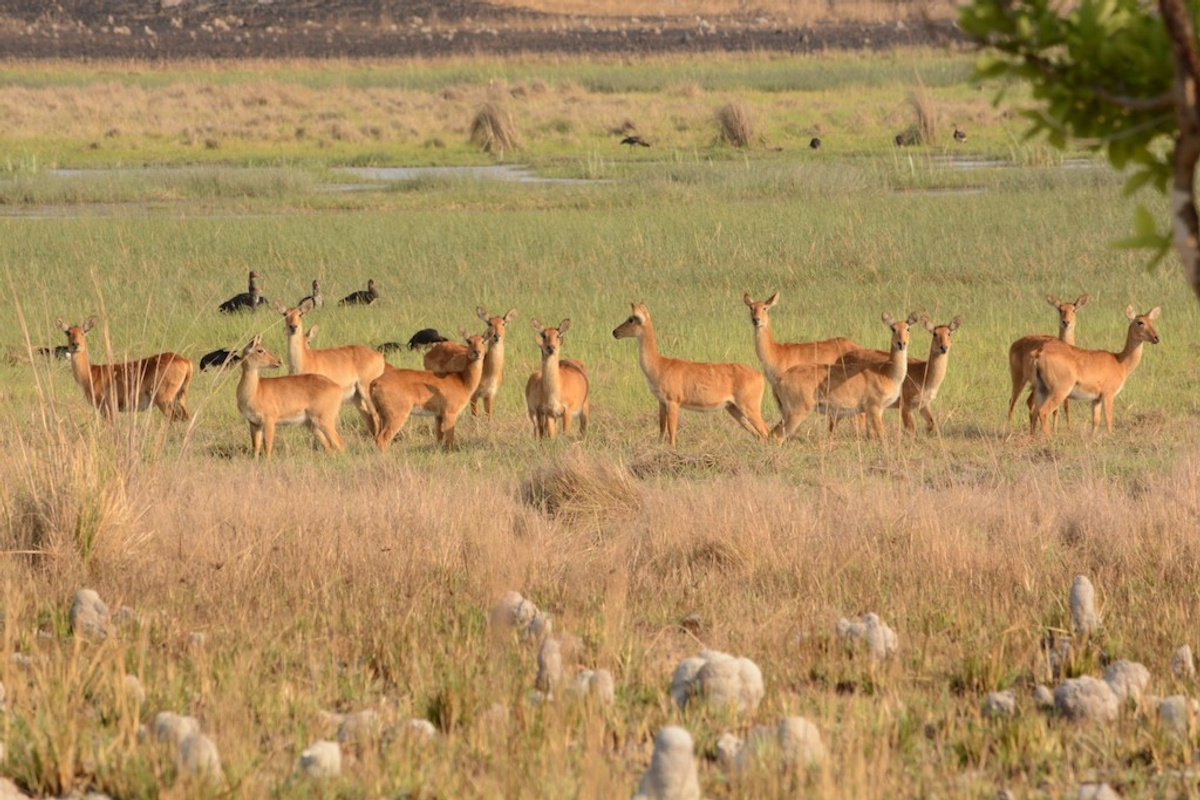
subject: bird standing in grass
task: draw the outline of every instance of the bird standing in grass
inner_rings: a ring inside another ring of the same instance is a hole
[[[261,277],[256,271],[250,271],[248,281],[248,291],[234,296],[218,306],[219,313],[235,313],[248,310],[256,311],[259,306],[268,302],[262,295],[257,281]]]
[[[314,308],[320,308],[323,304],[323,296],[321,292],[319,280],[312,280],[312,291],[310,295],[302,298],[296,303],[296,307],[298,307],[307,301],[311,301]]]
[[[967,133],[956,125],[955,125],[953,133],[953,139],[959,144],[967,142]]]
[[[635,146],[650,147],[651,145],[636,134],[632,134],[627,136],[621,140],[620,144],[627,145],[631,147]]]
[[[813,137],[810,141],[809,146],[811,149],[816,150],[820,149],[822,145],[821,139],[817,137]]]
[[[339,301],[339,306],[356,305],[370,305],[378,299],[379,293],[376,287],[374,280],[370,279],[365,290],[360,290],[352,293]]]

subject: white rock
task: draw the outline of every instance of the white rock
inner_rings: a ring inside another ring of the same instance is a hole
[[[1161,722],[1165,730],[1174,736],[1181,739],[1187,739],[1190,725],[1190,711],[1194,716],[1195,704],[1183,695],[1175,695],[1161,700],[1157,704],[1157,708]]]
[[[729,706],[741,713],[752,713],[764,695],[763,681],[761,672],[751,659],[734,657],[722,652],[705,650],[697,657],[685,659],[677,666],[672,679],[672,695],[681,708],[686,708],[693,698],[699,698],[713,706]]]
[[[551,693],[561,683],[563,670],[561,647],[559,641],[550,637],[543,639],[537,655],[538,671],[535,685],[537,689],[545,693]]]
[[[200,722],[193,717],[164,711],[157,714],[154,719],[153,728],[155,737],[158,741],[178,745],[189,736],[200,732]]]
[[[222,777],[219,753],[214,742],[202,733],[195,732],[186,736],[179,744],[177,759],[177,766],[180,772],[202,779],[217,782]]]
[[[126,696],[133,698],[137,706],[141,706],[145,704],[146,698],[146,692],[139,679],[135,676],[131,674],[126,674],[122,680],[122,685]]]
[[[1116,719],[1119,713],[1120,701],[1108,683],[1089,676],[1085,676],[1063,681],[1054,692],[1055,706],[1062,715],[1071,720],[1082,721],[1109,722]]]
[[[438,732],[433,723],[426,719],[420,718],[412,718],[405,721],[401,727],[401,731],[407,734],[428,740],[435,738]]]
[[[573,694],[582,699],[593,698],[601,705],[607,706],[613,704],[615,697],[615,687],[613,677],[608,670],[602,669],[598,670],[583,670],[576,675],[570,688]]]
[[[739,756],[743,747],[743,741],[734,734],[726,732],[719,736],[716,743],[716,760],[721,769],[728,773],[737,770],[739,766]]]
[[[991,692],[985,698],[982,711],[984,716],[993,718],[1000,717],[1013,717],[1017,714],[1016,698],[1015,694],[1011,689],[997,692]]]
[[[365,710],[358,712],[343,715],[339,724],[336,738],[339,743],[365,743],[378,739],[381,733],[382,727],[380,715],[375,710]]]
[[[28,796],[23,793],[11,779],[0,777],[0,800],[27,800]]]
[[[1076,632],[1083,635],[1094,633],[1099,629],[1101,623],[1095,608],[1095,590],[1090,580],[1084,575],[1077,575],[1074,580],[1070,592],[1070,608]]]
[[[341,774],[341,749],[337,742],[321,740],[316,742],[302,752],[298,760],[297,769],[301,774],[315,779],[336,778]]]
[[[634,800],[700,800],[700,791],[692,737],[685,729],[669,726],[661,729],[656,736],[651,764],[640,781]]]
[[[75,634],[95,638],[105,638],[107,634],[106,626],[109,619],[109,609],[95,590],[83,589],[75,593],[70,611],[70,619],[71,629]]]
[[[1177,649],[1172,656],[1171,661],[1171,668],[1174,675],[1181,680],[1195,680],[1197,673],[1195,662],[1192,651],[1189,645],[1185,644]]]
[[[1080,785],[1076,794],[1077,800],[1121,800],[1121,796],[1107,783],[1086,783]]]
[[[1104,680],[1110,687],[1120,701],[1132,700],[1136,703],[1140,702],[1149,683],[1150,677],[1148,669],[1142,664],[1135,662],[1120,660],[1109,665],[1104,674]]]
[[[509,591],[504,594],[493,608],[489,617],[491,629],[497,633],[516,632],[522,641],[537,641],[551,634],[553,630],[553,624],[550,615],[542,613],[533,602],[514,591]]]
[[[1042,710],[1051,709],[1055,707],[1055,697],[1053,692],[1045,685],[1039,684],[1034,688],[1033,697],[1035,707]]]
[[[850,645],[861,643],[865,644],[871,657],[878,662],[892,657],[898,650],[898,638],[895,632],[873,612],[863,615],[860,621],[852,621],[845,618],[839,619],[835,627],[836,633]]]

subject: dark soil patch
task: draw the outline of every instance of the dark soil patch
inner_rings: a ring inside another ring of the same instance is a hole
[[[601,29],[577,17],[547,15],[469,0],[411,2],[396,0],[137,0],[62,0],[49,4],[38,0],[0,0],[0,52],[10,59],[123,59],[370,58],[547,53],[636,55],[719,52],[810,52],[831,49],[886,49],[909,45],[939,45],[967,42],[949,20],[934,20],[882,23],[829,23],[793,26],[776,24],[760,17],[720,17],[698,24],[694,18],[605,20]]]

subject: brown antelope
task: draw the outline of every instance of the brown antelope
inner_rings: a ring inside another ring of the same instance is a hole
[[[776,386],[779,376],[792,367],[807,364],[832,364],[849,351],[859,349],[858,345],[849,339],[841,337],[818,341],[795,343],[777,343],[772,334],[769,311],[778,301],[779,293],[775,292],[767,301],[755,302],[747,292],[742,299],[750,310],[750,316],[754,331],[756,352],[763,366],[764,373],[778,406],[779,402]]]
[[[261,346],[261,337],[256,337],[241,352],[242,373],[237,389],[237,404],[239,411],[249,424],[254,457],[257,459],[264,444],[267,459],[272,455],[276,425],[307,424],[317,441],[326,449],[343,450],[343,442],[337,430],[337,419],[343,400],[343,389],[333,380],[319,374],[299,374],[270,378],[260,377],[260,370],[281,367],[281,360]]]
[[[1158,306],[1139,316],[1131,304],[1125,309],[1129,322],[1124,349],[1117,353],[1100,350],[1085,350],[1054,340],[1047,341],[1030,355],[1030,368],[1034,375],[1034,409],[1030,414],[1030,431],[1035,434],[1039,421],[1044,433],[1050,434],[1049,415],[1068,399],[1090,401],[1092,408],[1092,431],[1098,427],[1102,408],[1108,432],[1112,432],[1113,401],[1139,363],[1144,342],[1156,344],[1161,340],[1152,322],[1161,314]]]
[[[482,377],[470,401],[472,416],[478,416],[477,403],[482,400],[488,421],[492,418],[494,399],[500,388],[504,367],[506,326],[517,316],[517,309],[512,308],[504,316],[489,316],[483,307],[477,307],[477,316],[489,326],[486,333],[488,348],[483,365]],[[426,370],[446,374],[463,371],[466,367],[465,358],[466,350],[462,344],[457,342],[436,343],[424,356],[423,363]]]
[[[631,304],[631,316],[613,331],[614,338],[637,338],[639,346],[639,361],[652,393],[659,400],[659,417],[660,439],[667,437],[671,446],[675,446],[679,409],[709,412],[724,408],[745,428],[761,439],[767,437],[768,429],[761,416],[761,403],[764,386],[763,374],[741,363],[702,363],[664,357],[657,350],[655,332],[648,309],[644,303]]]
[[[90,317],[80,326],[71,326],[59,317],[56,323],[68,338],[67,351],[74,377],[89,402],[111,421],[116,412],[145,411],[153,403],[168,419],[187,421],[191,417],[186,407],[186,395],[193,373],[193,366],[190,361],[174,353],[166,352],[135,361],[111,364],[95,365],[90,364],[85,336],[94,326],[96,317]]]
[[[371,382],[382,374],[386,363],[382,354],[362,345],[350,345],[321,349],[311,349],[303,330],[302,316],[313,309],[313,304],[306,300],[297,307],[287,308],[276,302],[275,307],[284,318],[287,344],[287,361],[290,374],[318,374],[326,376],[342,387],[344,400],[353,400],[365,419],[372,434],[378,431],[378,421],[368,390]]]
[[[779,380],[780,399],[783,407],[783,418],[773,431],[773,435],[781,440],[792,434],[814,408],[819,408],[831,418],[866,414],[869,432],[883,438],[883,410],[900,400],[908,369],[907,349],[911,326],[918,320],[915,312],[905,321],[894,321],[890,314],[884,313],[881,318],[891,331],[891,341],[888,360],[882,362],[877,351],[851,351],[832,365],[802,365],[788,370]]]
[[[907,374],[902,386],[901,397],[891,405],[900,409],[904,429],[910,433],[916,433],[914,411],[919,411],[925,420],[927,433],[933,433],[938,428],[929,407],[935,399],[946,374],[953,333],[961,324],[961,318],[957,316],[946,325],[935,325],[926,317],[921,317],[922,326],[933,336],[928,360],[909,359]]]
[[[569,319],[562,320],[557,328],[546,328],[535,318],[531,324],[536,333],[534,339],[542,354],[542,369],[530,375],[526,387],[526,399],[529,416],[534,426],[534,436],[540,438],[554,438],[556,434],[556,420],[561,419],[563,435],[568,434],[573,416],[579,418],[581,436],[586,434],[590,414],[589,381],[585,366],[579,361],[561,358],[562,339],[571,324]]]
[[[466,347],[465,368],[459,372],[441,373],[388,367],[384,373],[370,385],[370,394],[379,414],[380,428],[375,440],[381,451],[385,451],[396,434],[403,426],[411,414],[436,417],[435,428],[436,437],[448,450],[453,447],[456,420],[477,388],[482,374],[486,343],[486,334],[468,336],[465,331],[460,329]]]
[[[1033,373],[1027,371],[1030,362],[1029,358],[1032,352],[1056,337],[1042,334],[1035,334],[1022,337],[1011,344],[1008,354],[1012,388],[1007,418],[1012,421],[1016,402],[1025,385],[1030,385],[1030,392],[1027,401],[1027,406],[1031,412],[1034,406]],[[1073,303],[1065,303],[1054,296],[1048,295],[1045,300],[1059,312],[1058,340],[1070,345],[1075,343],[1076,312],[1089,301],[1089,295],[1083,294]],[[1069,425],[1069,403],[1063,402],[1063,415]]]

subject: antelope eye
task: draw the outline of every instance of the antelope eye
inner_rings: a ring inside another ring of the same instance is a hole
[[[1144,327],[1144,321],[1139,319],[1138,321],[1137,319],[1137,324],[1142,327]]]

